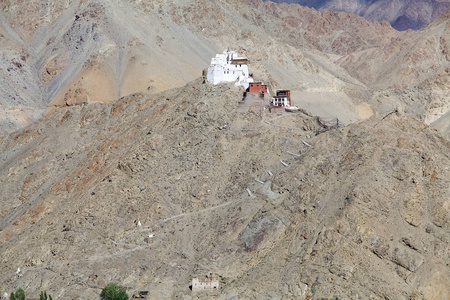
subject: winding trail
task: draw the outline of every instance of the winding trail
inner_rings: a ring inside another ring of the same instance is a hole
[[[51,268],[66,266],[72,264],[87,262],[91,262],[109,259],[129,254],[133,252],[139,251],[150,247],[151,245],[145,244],[147,245],[137,245],[133,248],[119,251],[110,254],[102,255],[96,255],[86,258],[43,265],[32,267],[23,268],[21,273],[43,270],[48,270],[52,271]],[[249,201],[249,197],[242,196],[240,199],[227,202],[218,205],[205,208],[195,211],[183,213],[152,222],[150,225],[137,231],[135,231],[124,236],[115,241],[112,241],[113,244],[118,245],[120,244],[125,245],[131,245],[128,243],[121,242],[125,239],[140,233],[151,231],[153,230],[155,225],[186,217],[197,215],[225,207],[242,202],[246,200]],[[285,114],[281,115],[264,122],[270,125],[285,128],[290,128],[284,126],[276,125],[269,122],[288,116]],[[17,276],[16,272],[4,273],[0,275],[1,279],[8,277]],[[291,155],[300,156],[284,149],[283,152],[291,156]],[[276,215],[272,213],[281,222],[286,226],[285,222]],[[288,138],[285,142],[285,149],[287,146],[289,141]],[[277,168],[275,172],[279,171],[282,168]],[[295,130],[300,128],[291,128]],[[112,161],[116,163],[116,160]]]
[[[142,229],[136,232],[131,233],[117,240],[115,243],[119,243],[124,239],[142,232],[146,232],[151,231],[154,226],[163,223],[180,218],[200,214],[209,211],[228,206],[237,203],[241,202],[249,199],[242,198],[242,199],[226,202],[219,205],[210,207],[195,211],[186,213],[183,213],[173,216],[160,220],[155,221],[145,228]]]
[[[268,120],[264,120],[263,122],[271,126],[282,128],[296,130],[303,130],[300,128],[290,127],[276,124],[272,122],[276,120],[287,116],[287,114],[283,114],[280,116],[278,116]]]
[[[86,258],[75,260],[43,265],[34,267],[23,268],[21,273],[41,270],[46,269],[50,269],[54,267],[59,267],[67,265],[85,262],[90,262],[108,259],[124,255],[150,247],[152,245],[141,245],[133,248],[120,251],[111,254],[103,255],[96,255]],[[241,199],[227,202],[214,206],[206,208],[196,211],[184,213],[153,222],[151,225],[146,228],[140,230],[127,235],[112,243],[117,244],[121,241],[126,238],[142,232],[151,231],[152,226],[163,223],[180,218],[187,217],[199,214],[217,209],[241,202],[249,199],[243,198]],[[0,275],[1,279],[12,276],[16,276],[16,272],[9,272]]]

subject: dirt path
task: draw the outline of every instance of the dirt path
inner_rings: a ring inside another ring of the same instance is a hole
[[[195,215],[214,210],[220,208],[224,207],[247,200],[247,199],[243,198],[242,199],[226,202],[219,205],[210,207],[196,211],[191,212],[187,213],[184,213],[166,218],[161,220],[158,220],[154,222],[146,228],[144,228],[136,232],[127,235],[119,239],[116,243],[120,243],[123,239],[127,238],[142,232],[147,232],[152,230],[155,225],[167,222],[176,219]]]
[[[152,245],[140,245],[130,249],[119,251],[115,253],[104,255],[95,255],[87,258],[51,264],[41,265],[43,266],[30,267],[21,269],[21,273],[27,272],[36,271],[73,264],[85,262],[90,262],[108,259],[115,257],[121,256],[150,247]],[[114,244],[118,244],[122,240],[126,238],[142,232],[150,231],[152,226],[170,221],[178,218],[187,217],[199,214],[217,209],[241,202],[249,199],[244,198],[228,202],[215,206],[188,213],[184,213],[153,222],[148,228],[145,228],[121,238]],[[15,276],[17,272],[11,272],[0,275],[0,278],[5,278],[11,276]]]

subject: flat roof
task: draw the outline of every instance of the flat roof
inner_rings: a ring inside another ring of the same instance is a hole
[[[232,65],[233,64],[237,64],[246,63],[248,62],[248,59],[246,58],[235,58],[231,60]]]

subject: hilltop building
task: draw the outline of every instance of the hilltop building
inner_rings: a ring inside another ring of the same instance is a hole
[[[272,106],[277,107],[283,108],[286,107],[290,107],[291,105],[291,99],[290,90],[277,90],[276,92],[276,96],[273,96],[272,99]]]
[[[224,82],[235,82],[235,86],[243,86],[246,90],[249,86],[249,83],[253,82],[253,78],[249,76],[248,65],[247,67],[248,60],[247,58],[241,57],[234,51],[224,50],[222,54],[218,54],[213,58],[211,59],[211,63],[208,69],[207,74],[207,79],[210,83],[217,84]]]
[[[251,82],[253,83],[249,83],[249,88],[248,86],[247,92],[252,93],[260,93],[264,94],[269,92],[268,89],[267,85],[266,85],[261,82]]]
[[[243,112],[248,111],[259,112],[264,111],[265,107],[270,103],[271,99],[267,85],[266,85],[261,82],[251,82],[245,92],[244,91],[243,100],[239,104],[237,110],[239,112]]]
[[[207,275],[203,278],[199,279],[200,278],[193,278],[192,281],[192,291],[196,292],[197,291],[218,289],[219,287],[219,281],[220,283],[219,277],[213,272],[215,271],[209,271]]]

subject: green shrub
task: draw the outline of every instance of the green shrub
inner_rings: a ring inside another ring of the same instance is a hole
[[[13,292],[11,293],[10,300],[24,300],[26,299],[25,292],[22,288],[18,288],[20,289],[17,289],[15,293]]]
[[[102,291],[100,295],[100,299],[103,300],[126,300],[129,298],[125,288],[122,286],[118,285],[114,283],[109,283]]]
[[[42,292],[41,290],[40,299],[41,300],[53,300],[51,295],[48,295],[48,297],[46,291]]]

